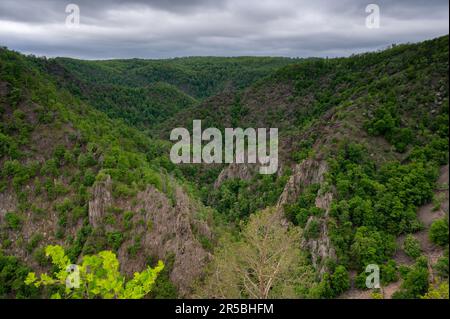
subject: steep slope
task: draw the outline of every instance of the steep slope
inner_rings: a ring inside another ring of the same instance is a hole
[[[163,165],[170,169],[166,155],[167,145],[153,140],[118,121],[113,121],[63,90],[57,90],[53,80],[36,67],[36,61],[5,49],[0,49],[0,115],[2,119],[0,129],[0,208],[1,248],[5,254],[16,256],[35,269],[42,270],[48,267],[47,261],[43,254],[43,246],[50,244],[59,244],[65,246],[73,263],[83,254],[89,254],[104,249],[111,249],[118,252],[123,271],[129,275],[160,258],[167,262],[167,277],[161,276],[162,284],[166,288],[174,283],[182,296],[188,294],[191,283],[199,274],[208,257],[205,244],[212,236],[207,221],[208,211],[191,196],[186,193],[187,189],[183,184],[171,177]]]
[[[83,69],[81,60],[79,69],[71,64],[68,65],[74,68],[74,71],[58,60],[34,59],[36,65],[42,72],[50,74],[55,77],[60,88],[67,89],[83,101],[99,110],[104,112],[112,118],[124,120],[128,124],[132,125],[141,129],[145,129],[176,114],[179,110],[196,105],[198,102],[175,86],[164,82],[150,82],[145,84],[133,86],[132,83],[117,84],[113,77],[98,71],[94,74],[100,73],[104,79],[110,79],[110,81],[100,80],[90,74],[80,73],[78,71]],[[94,64],[91,68],[95,71],[97,66]],[[121,76],[121,81],[125,81]]]
[[[219,188],[205,196],[204,201],[218,209],[225,216],[244,218],[258,209],[276,204],[289,221],[304,228],[303,247],[310,251],[311,261],[321,275],[325,297],[335,297],[349,288],[346,284],[333,284],[333,276],[343,278],[351,271],[357,272],[356,285],[365,286],[365,265],[378,264],[382,270],[382,283],[386,285],[396,280],[400,274],[404,277],[430,273],[420,259],[408,269],[391,259],[399,248],[394,240],[398,235],[416,233],[424,227],[418,214],[419,207],[431,201],[440,166],[448,164],[448,36],[417,44],[398,45],[381,52],[363,54],[343,59],[311,60],[287,67],[241,92],[226,92],[210,98],[198,106],[180,112],[178,116],[158,126],[160,137],[168,136],[170,128],[179,126],[190,127],[193,119],[203,119],[203,127],[278,127],[280,132],[280,153],[283,170],[290,177],[278,201],[272,198],[261,201],[268,188],[287,182],[285,176],[264,181],[258,186],[259,176],[247,176],[253,169],[237,169],[233,166],[224,169],[220,176]],[[416,298],[428,290],[428,282],[405,278],[406,285],[402,286],[396,297]],[[204,168],[189,172],[191,178],[199,180]],[[434,267],[436,257],[427,261]]]

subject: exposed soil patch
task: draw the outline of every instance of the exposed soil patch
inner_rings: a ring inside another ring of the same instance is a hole
[[[444,165],[441,169],[439,178],[437,184],[438,188],[435,192],[435,196],[441,199],[439,208],[436,211],[433,204],[427,204],[421,207],[418,212],[418,219],[425,225],[425,229],[414,234],[414,237],[419,240],[422,249],[425,256],[427,256],[429,263],[434,264],[443,254],[443,248],[435,245],[429,240],[428,232],[431,225],[435,220],[442,219],[448,214],[449,196],[449,189],[442,189],[442,185],[447,184],[448,186],[449,170],[449,165]]]
[[[400,288],[402,282],[400,279],[399,281],[392,283],[391,283],[385,287],[383,287],[383,298],[386,299],[392,299],[392,295]]]
[[[371,292],[370,290],[366,290],[360,289],[355,286],[355,281],[357,274],[355,271],[350,271],[350,280],[351,288],[337,298],[342,299],[371,299]]]
[[[397,242],[397,249],[393,257],[393,258],[397,264],[412,265],[415,261],[407,255],[406,254],[402,248],[406,237],[406,235],[402,235],[397,238],[396,244]]]

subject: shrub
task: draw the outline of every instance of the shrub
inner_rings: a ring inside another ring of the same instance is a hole
[[[5,218],[7,226],[7,227],[13,230],[20,230],[22,226],[23,222],[23,220],[21,216],[14,212],[8,212],[5,214]]]
[[[449,241],[449,236],[448,219],[441,219],[433,222],[430,228],[429,233],[429,237],[432,242],[438,245],[443,246],[448,245]]]
[[[404,280],[399,291],[395,292],[393,296],[394,299],[407,299],[418,298],[426,293],[428,289],[428,272],[427,261],[426,257],[419,257],[416,262],[413,266],[409,268],[408,272],[404,276]]]
[[[397,266],[394,260],[391,259],[385,264],[381,266],[380,272],[381,282],[385,285],[398,280]]]
[[[353,244],[351,246],[351,254],[354,258],[354,262],[357,266],[362,267],[369,264],[382,264],[392,255],[395,249],[395,241],[393,237],[382,232],[369,230],[367,227],[363,226],[358,228],[355,235]]]
[[[177,289],[170,279],[170,274],[173,268],[174,261],[175,256],[171,253],[167,258],[165,262],[165,268],[161,272],[158,277],[155,283],[154,289],[150,292],[150,297],[156,299],[176,299],[178,295]],[[157,258],[152,257],[147,262],[148,266],[153,267],[157,264]]]
[[[33,258],[40,266],[44,266],[48,264],[49,261],[45,255],[45,248],[43,247],[42,247],[35,249],[35,250],[33,254]]]
[[[96,176],[92,170],[91,169],[87,169],[85,172],[83,181],[83,185],[87,187],[88,187],[92,186],[95,181],[96,177]]]
[[[403,246],[403,248],[406,254],[410,257],[414,259],[418,258],[421,254],[421,249],[419,241],[412,235],[408,234],[405,239]]]
[[[438,260],[434,266],[434,268],[436,272],[441,278],[448,279],[449,275],[449,260],[448,253],[447,251],[446,255],[438,259]]]
[[[126,211],[124,215],[124,228],[128,230],[132,228],[133,222],[132,224],[132,219],[134,215],[135,214],[131,211]]]
[[[34,234],[30,239],[26,247],[26,249],[28,253],[32,253],[34,250],[42,240],[43,239],[43,235],[41,234]]]
[[[115,250],[117,251],[120,247],[123,241],[123,235],[121,232],[117,231],[113,232],[106,233],[107,241],[110,246]]]
[[[340,265],[338,266],[337,266],[332,276],[331,277],[331,285],[333,290],[336,295],[338,295],[344,292],[350,288],[350,281],[348,272],[344,266]]]
[[[319,237],[320,233],[320,221],[313,219],[308,225],[308,226],[304,231],[304,237],[307,239],[315,239]]]
[[[26,298],[38,298],[40,294],[40,290],[33,286],[27,286],[24,282],[28,273],[30,269],[19,261],[16,257],[8,256],[4,256],[0,251],[0,298],[15,298],[19,299]]]

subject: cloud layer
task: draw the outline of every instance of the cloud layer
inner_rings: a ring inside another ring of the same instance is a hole
[[[300,56],[343,56],[359,52],[383,48],[392,43],[415,42],[449,33],[449,4],[447,0],[431,0],[427,1],[403,0],[392,1],[382,0],[376,2],[380,8],[380,29],[370,29],[366,27],[366,6],[374,0],[352,0],[331,1],[319,0],[219,0],[215,1],[199,0],[135,0],[131,1],[117,0],[73,0],[69,1],[47,0],[1,0],[0,5],[0,44],[22,52],[48,56],[66,56],[91,59],[120,58],[165,58],[179,56],[206,55],[233,56],[245,55]],[[71,2],[80,7],[80,27],[68,28],[65,23],[67,15],[65,8]]]

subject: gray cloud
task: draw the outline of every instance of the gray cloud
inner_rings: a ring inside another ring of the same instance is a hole
[[[136,0],[130,1],[118,0],[106,1],[70,0],[66,1],[50,0],[1,0],[0,5],[0,44],[22,52],[50,56],[67,56],[92,59],[141,57],[146,58],[159,58],[195,55],[218,55],[223,56],[252,55],[313,56],[343,56],[358,52],[379,49],[393,43],[419,41],[448,33],[448,0],[417,1],[413,0],[381,1],[367,0],[316,1],[300,0],[221,0],[217,1],[197,0]],[[378,30],[365,28],[366,6],[372,2],[378,3],[381,13],[381,26]],[[70,3],[79,5],[81,13],[81,26],[71,30],[65,26],[65,6]]]

